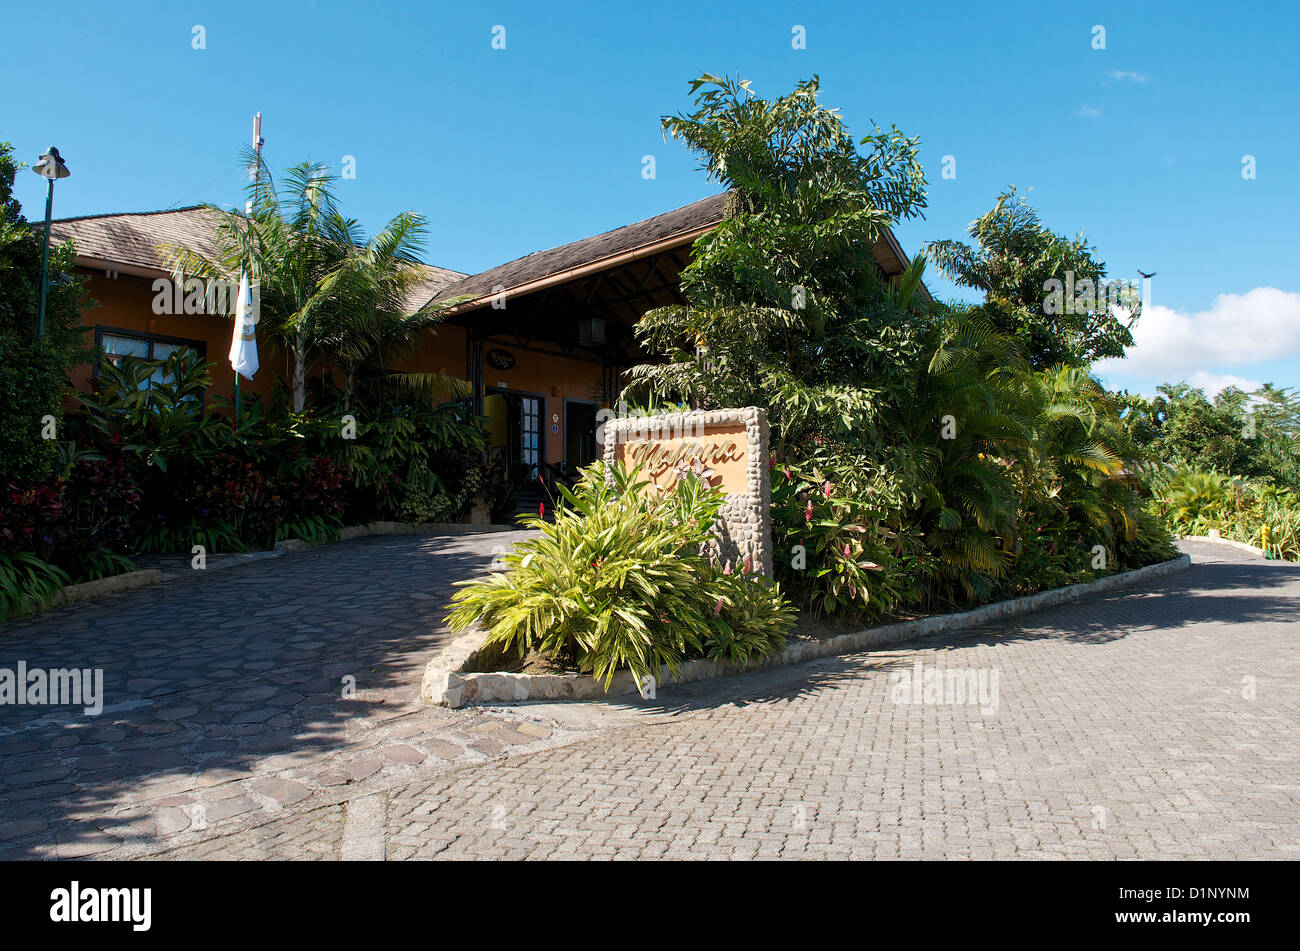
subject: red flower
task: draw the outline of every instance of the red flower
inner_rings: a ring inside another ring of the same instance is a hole
[[[544,519],[545,515],[545,504],[540,502],[539,507],[539,517]]]
[[[829,500],[832,495],[832,484],[828,479],[824,484],[823,489],[824,497]]]
[[[813,507],[812,502],[813,501],[809,500],[805,512],[805,516],[806,522],[810,523],[812,519],[813,513]]]

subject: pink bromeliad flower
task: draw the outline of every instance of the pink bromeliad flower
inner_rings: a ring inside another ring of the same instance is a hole
[[[743,574],[748,574],[752,572],[752,557],[747,555],[744,560],[743,569]]]
[[[829,500],[832,495],[832,484],[828,479],[824,484],[823,489],[824,497]]]
[[[810,523],[812,521],[813,511],[813,506],[810,499],[807,504],[805,512],[805,516],[806,522]]]

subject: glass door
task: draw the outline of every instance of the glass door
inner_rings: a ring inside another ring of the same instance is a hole
[[[521,452],[520,459],[524,468],[532,479],[537,477],[541,459],[540,453],[541,443],[541,398],[530,396],[520,396],[520,434]]]

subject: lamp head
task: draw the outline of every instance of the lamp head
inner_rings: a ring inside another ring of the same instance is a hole
[[[68,177],[70,173],[57,148],[51,146],[33,167],[33,171],[52,181]]]

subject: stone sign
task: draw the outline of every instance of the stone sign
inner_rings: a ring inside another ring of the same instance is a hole
[[[602,423],[598,437],[603,445],[603,460],[610,465],[621,462],[629,469],[641,465],[643,477],[657,487],[670,490],[685,469],[702,472],[702,478],[725,492],[726,502],[715,530],[720,558],[738,570],[748,561],[751,571],[772,576],[770,505],[770,475],[767,463],[769,432],[764,409],[749,407],[608,420]]]

